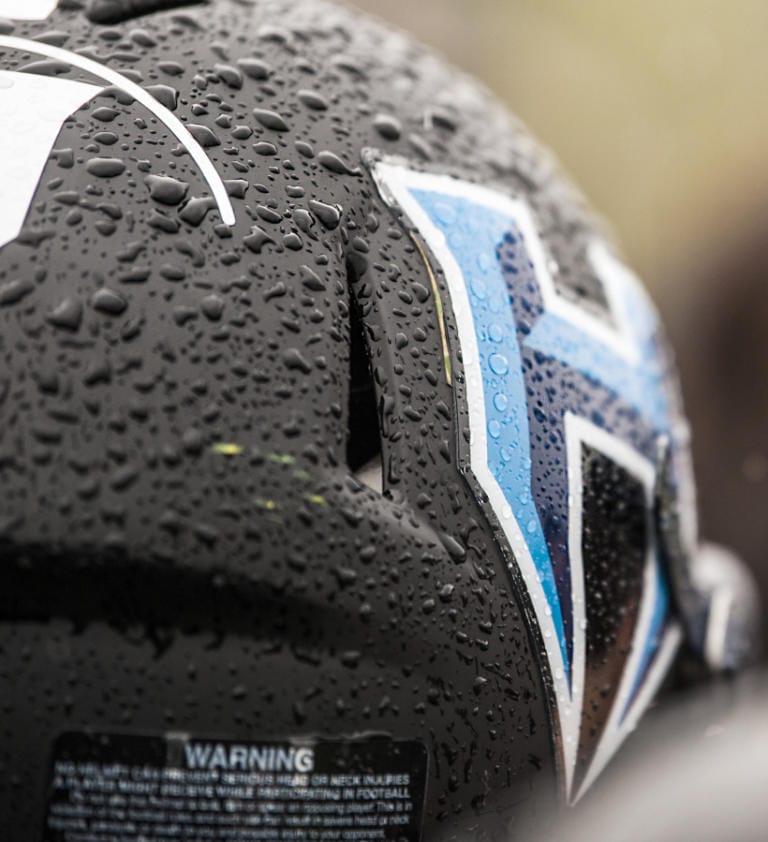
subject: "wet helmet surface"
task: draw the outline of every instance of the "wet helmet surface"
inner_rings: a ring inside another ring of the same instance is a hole
[[[487,92],[396,32],[320,2],[226,2],[170,8],[167,2],[2,0],[0,10],[0,441],[2,577],[0,592],[0,820],[6,840],[313,839],[521,838],[528,823],[583,795],[647,707],[682,651],[702,652],[727,665],[734,660],[726,608],[714,637],[689,567],[697,539],[686,435],[675,380],[652,304],[552,162]]]

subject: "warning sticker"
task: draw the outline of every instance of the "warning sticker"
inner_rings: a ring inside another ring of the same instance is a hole
[[[336,740],[314,739],[269,740],[254,742],[197,738],[186,734],[147,736],[83,733],[66,733],[55,740],[43,842],[250,842],[254,840],[325,840],[329,841],[419,840],[425,789],[427,754],[424,743],[377,736]]]

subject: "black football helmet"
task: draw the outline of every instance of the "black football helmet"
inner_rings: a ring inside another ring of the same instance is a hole
[[[755,616],[748,581],[724,553],[698,548],[687,438],[675,377],[651,302],[581,201],[530,137],[483,89],[404,37],[354,13],[312,0],[226,0],[189,6],[169,0],[0,0],[0,426],[2,582],[0,589],[0,822],[6,842],[108,842],[522,838],[528,824],[583,796],[664,682],[738,667],[748,656]]]

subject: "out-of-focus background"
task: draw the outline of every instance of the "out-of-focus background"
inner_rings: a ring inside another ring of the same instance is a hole
[[[677,353],[694,434],[694,452],[700,492],[703,534],[735,547],[756,569],[768,605],[768,52],[768,4],[763,0],[740,0],[736,5],[717,0],[648,0],[641,4],[594,0],[353,0],[354,4],[408,30],[487,83],[556,155],[599,212],[610,220],[630,262],[644,278],[660,308]]]
[[[768,30],[768,5],[762,0],[740,0],[735,5],[716,0],[650,0],[638,5],[609,0],[354,0],[354,4],[394,23],[439,49],[454,63],[479,77],[513,109],[559,158],[598,209],[614,222],[628,255],[665,306],[685,306],[689,290],[673,290],[671,281],[697,252],[724,244],[752,219],[768,185],[768,60],[765,47]]]

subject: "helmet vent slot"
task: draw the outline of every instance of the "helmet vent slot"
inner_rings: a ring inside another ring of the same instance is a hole
[[[381,435],[376,393],[371,364],[370,353],[360,304],[351,292],[350,297],[350,377],[347,446],[347,463],[351,471],[361,482],[379,492],[383,492],[383,467]]]

